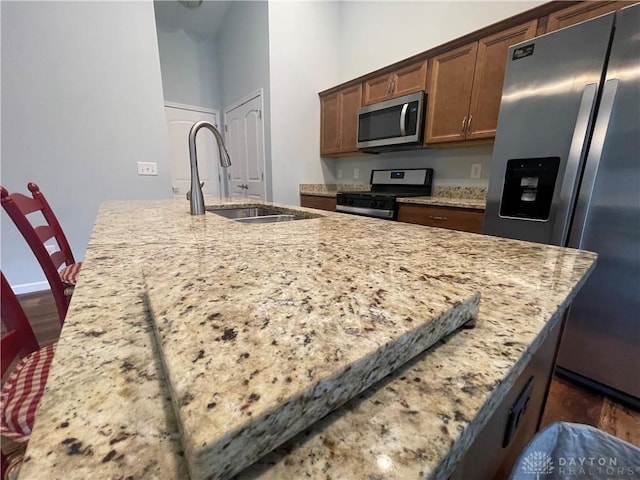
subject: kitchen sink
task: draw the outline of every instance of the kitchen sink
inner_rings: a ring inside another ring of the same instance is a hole
[[[236,218],[235,221],[242,223],[269,223],[287,221],[292,221],[296,219],[294,215],[265,215],[263,216],[252,217],[240,218]]]
[[[262,206],[248,206],[250,207],[232,208],[222,208],[206,207],[207,211],[224,217],[242,223],[269,223],[298,220],[321,217],[320,215],[305,212],[282,208],[277,208]]]

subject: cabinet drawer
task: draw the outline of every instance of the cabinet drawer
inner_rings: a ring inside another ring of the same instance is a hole
[[[410,204],[400,204],[398,214],[398,220],[404,222],[449,229],[477,233],[481,233],[483,224],[484,212],[479,210],[450,207],[441,207]]]
[[[336,207],[336,199],[332,197],[328,197],[309,195],[304,195],[300,194],[300,203],[302,207],[312,208],[330,211],[335,211]]]

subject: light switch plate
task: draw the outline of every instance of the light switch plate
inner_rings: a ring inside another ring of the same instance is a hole
[[[138,175],[158,176],[157,163],[151,162],[137,162]]]
[[[354,168],[353,173],[353,179],[355,180],[359,179],[359,168]]]
[[[471,169],[470,178],[475,179],[479,179],[481,174],[482,166],[481,164],[472,164]]]
[[[343,172],[341,168],[337,169],[337,177],[338,179],[342,179],[343,175]]]

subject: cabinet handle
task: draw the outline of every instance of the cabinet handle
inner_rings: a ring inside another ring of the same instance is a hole
[[[388,79],[388,88],[387,93],[390,94],[391,94],[392,90],[392,76],[390,75]]]
[[[461,127],[461,133],[464,137],[466,123],[467,119],[467,116],[464,116]]]
[[[395,86],[396,82],[395,78],[392,77],[391,88],[391,93],[394,93],[395,91]]]
[[[339,147],[339,137],[337,137],[335,141],[335,147]]]
[[[469,135],[471,126],[472,119],[472,115],[470,115],[468,120],[467,127],[467,135]]]
[[[429,215],[428,218],[435,221],[446,221],[448,217],[436,216]]]

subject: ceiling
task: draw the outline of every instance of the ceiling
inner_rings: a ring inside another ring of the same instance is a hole
[[[199,1],[185,1],[181,2],[170,0],[155,0],[154,2],[156,21],[164,25],[175,28],[181,28],[187,31],[205,35],[215,36],[221,27],[228,9],[232,1],[214,0],[204,0],[200,5],[195,8],[188,8],[183,4],[197,5]]]

